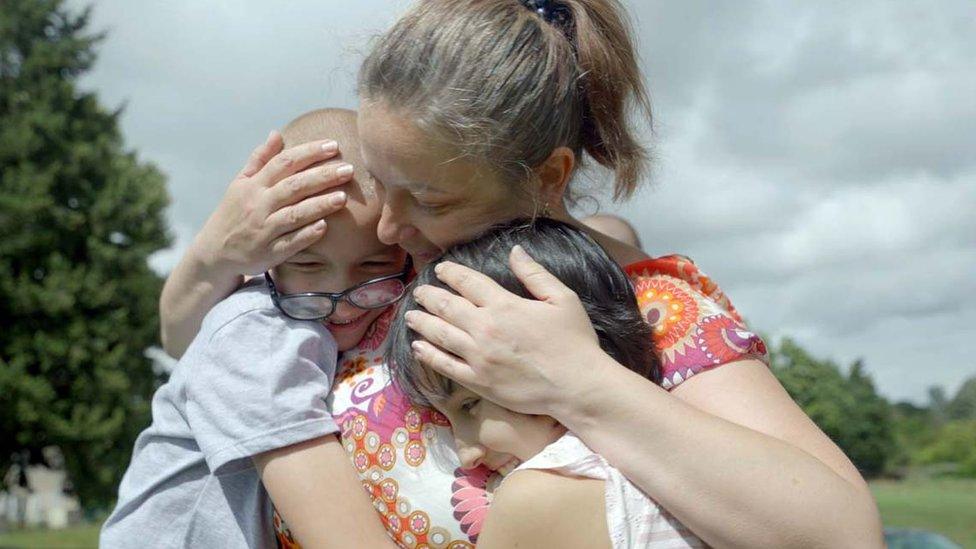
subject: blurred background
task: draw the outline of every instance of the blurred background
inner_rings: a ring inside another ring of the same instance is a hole
[[[976,4],[970,1],[742,2],[731,3],[628,0],[656,118],[646,135],[655,152],[655,169],[643,191],[627,204],[614,204],[599,190],[607,174],[585,173],[591,197],[578,206],[579,213],[613,212],[631,221],[650,254],[680,253],[691,257],[723,287],[752,326],[768,338],[776,373],[793,396],[872,481],[887,527],[936,531],[965,546],[976,547],[976,401],[976,257]],[[162,279],[181,256],[254,146],[298,113],[323,106],[356,108],[355,72],[372,39],[404,11],[407,0],[244,2],[172,0],[168,2],[0,0],[0,474],[0,546],[91,545],[128,461],[134,436],[148,424],[148,398],[165,376],[167,361],[159,354],[156,302]]]

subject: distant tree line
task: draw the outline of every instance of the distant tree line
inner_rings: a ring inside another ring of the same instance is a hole
[[[878,394],[871,377],[866,373],[862,361],[855,361],[845,372],[834,362],[816,358],[789,339],[783,339],[771,352],[772,369],[787,391],[822,430],[843,449],[862,473],[869,478],[885,475],[900,476],[911,468],[926,468],[938,474],[976,477],[976,375],[966,381],[950,399],[941,387],[930,388],[928,405],[921,406],[906,402],[892,404]]]

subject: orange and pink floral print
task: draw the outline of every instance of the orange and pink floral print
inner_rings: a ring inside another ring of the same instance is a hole
[[[402,547],[421,549],[468,549],[475,545],[491,504],[492,492],[501,479],[487,468],[462,469],[454,452],[449,422],[435,410],[414,406],[390,381],[388,371],[383,363],[387,336],[393,314],[392,310],[380,316],[356,349],[343,353],[331,397],[334,416],[341,430],[341,441],[362,480],[364,489],[391,537]],[[634,285],[640,309],[653,330],[656,346],[661,356],[664,388],[671,389],[696,373],[748,357],[766,361],[766,347],[757,335],[749,331],[723,291],[688,258],[674,255],[639,262],[625,268]],[[275,525],[281,547],[288,549],[300,547],[276,513]]]

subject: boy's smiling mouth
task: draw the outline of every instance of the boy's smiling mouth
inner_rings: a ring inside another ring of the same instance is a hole
[[[370,319],[370,311],[366,311],[361,315],[349,320],[344,320],[342,321],[330,319],[326,319],[326,326],[328,329],[341,332],[354,330],[359,328],[362,324]]]
[[[360,318],[361,317],[359,317],[345,321],[329,321],[330,323],[340,325],[346,325],[354,322]]]

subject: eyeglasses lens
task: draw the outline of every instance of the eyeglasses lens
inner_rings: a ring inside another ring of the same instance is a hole
[[[323,296],[298,296],[294,297],[288,297],[281,300],[280,305],[283,311],[293,318],[310,320],[324,317],[332,313],[333,306],[331,298]]]
[[[354,291],[347,295],[349,302],[358,307],[367,309],[376,308],[390,304],[398,300],[403,295],[405,287],[403,281],[396,279],[391,279],[366,285]]]

